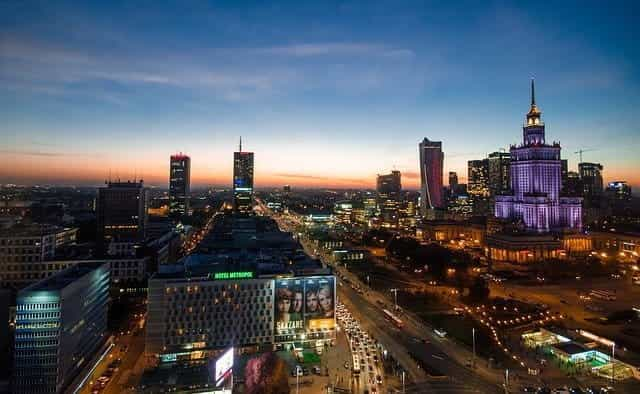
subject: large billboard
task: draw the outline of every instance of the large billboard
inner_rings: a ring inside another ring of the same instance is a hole
[[[333,277],[314,277],[305,279],[305,312],[304,317],[307,328],[313,330],[334,328],[335,324],[335,282]]]
[[[294,279],[284,280],[278,279],[275,284],[275,326],[277,335],[284,335],[295,334],[304,332],[304,322],[303,317],[304,309],[303,305],[304,283],[302,279]]]
[[[335,325],[335,281],[333,276],[325,276],[321,277],[311,277],[291,279],[279,279],[275,281],[275,324],[276,336],[283,336],[301,334],[308,330],[334,329]]]

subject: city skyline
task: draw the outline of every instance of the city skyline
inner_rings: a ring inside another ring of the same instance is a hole
[[[554,7],[554,14],[540,19],[530,6],[470,5],[459,16],[454,7],[388,7],[384,3],[303,5],[292,3],[273,5],[167,7],[151,11],[147,6],[102,8],[98,3],[80,6],[21,3],[3,5],[0,51],[0,114],[5,120],[0,128],[3,140],[0,183],[100,185],[109,174],[130,180],[137,173],[148,185],[167,186],[166,160],[172,153],[182,151],[192,156],[192,183],[194,187],[231,185],[233,163],[228,158],[240,134],[255,154],[256,187],[291,185],[295,187],[375,188],[375,175],[396,169],[402,172],[404,188],[418,190],[420,181],[416,143],[426,137],[443,143],[444,171],[457,171],[461,183],[466,182],[466,163],[518,142],[513,133],[521,127],[528,100],[528,79],[536,76],[538,96],[551,134],[561,142],[570,170],[577,171],[577,149],[592,149],[583,160],[604,165],[604,181],[625,180],[638,191],[640,175],[633,171],[640,163],[634,150],[634,108],[639,104],[636,50],[632,39],[635,29],[628,7],[608,7],[605,14],[596,7]],[[534,51],[539,61],[529,63],[527,50]],[[311,18],[318,25],[310,30],[302,21]],[[387,29],[371,29],[371,23]]]

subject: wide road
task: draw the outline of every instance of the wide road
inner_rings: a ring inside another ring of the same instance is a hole
[[[345,284],[339,287],[338,294],[340,299],[361,323],[362,327],[371,333],[393,356],[407,371],[409,379],[413,382],[413,387],[423,387],[425,392],[464,392],[491,393],[504,391],[499,386],[481,378],[467,368],[455,362],[441,350],[441,346],[425,330],[417,328],[411,321],[406,321],[403,330],[396,329],[384,316],[380,308],[370,302]],[[441,374],[447,377],[430,378],[425,371],[419,368],[409,355],[409,351],[422,359],[434,375]]]

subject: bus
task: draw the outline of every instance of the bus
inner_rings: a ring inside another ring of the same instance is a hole
[[[617,298],[614,292],[607,290],[592,290],[589,294],[593,297],[603,300],[606,300],[613,301]]]
[[[357,355],[354,355],[353,358],[353,368],[352,370],[354,374],[359,374],[360,372],[360,366],[359,359]]]
[[[386,309],[383,309],[383,312],[386,318],[392,322],[396,327],[401,328],[403,327],[403,321],[396,316],[392,313]]]

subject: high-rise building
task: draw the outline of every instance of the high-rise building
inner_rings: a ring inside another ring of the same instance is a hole
[[[181,153],[170,157],[169,191],[169,210],[171,214],[178,216],[189,214],[190,202],[190,157]]]
[[[473,208],[473,214],[478,215],[487,215],[490,210],[490,196],[491,192],[489,186],[489,159],[483,159],[481,160],[474,160],[468,161],[468,176],[467,191],[470,202]]]
[[[603,179],[602,174],[603,166],[598,163],[592,163],[584,162],[579,164],[579,173],[583,188],[583,197],[590,201],[596,200],[603,195]]]
[[[399,219],[399,212],[401,196],[401,172],[394,170],[390,174],[380,175],[377,176],[377,203],[380,214],[382,225],[385,227],[397,228]]]
[[[494,196],[509,191],[510,185],[510,153],[506,152],[499,152],[490,153],[488,157],[488,185],[491,196]]]
[[[242,152],[242,141],[240,138],[239,151],[234,153],[233,189],[234,199],[234,210],[237,212],[247,213],[252,210],[253,198],[254,174],[254,152]]]
[[[455,191],[458,185],[458,177],[456,172],[452,171],[450,171],[449,174],[449,186],[453,192]]]
[[[434,141],[425,138],[419,144],[419,152],[421,183],[421,192],[420,207],[422,216],[427,216],[427,210],[437,208],[444,208],[443,177],[444,154],[442,150],[442,142]]]
[[[103,261],[75,265],[20,291],[17,296],[14,355],[14,393],[49,393],[76,392],[79,374],[96,362],[107,339],[107,315],[109,291],[109,267]]]
[[[467,193],[473,198],[488,198],[490,194],[489,181],[489,162],[486,158],[482,160],[472,160],[468,161],[468,174]]]
[[[145,241],[148,218],[148,189],[144,187],[143,180],[138,182],[108,182],[106,186],[98,189],[97,204],[97,240],[99,245],[100,253],[105,253],[111,243],[133,243]]]
[[[582,182],[578,173],[574,171],[568,171],[567,176],[566,182],[563,188],[562,194],[569,197],[582,197],[584,188],[583,187]]]
[[[523,221],[526,228],[538,232],[544,232],[554,229],[565,228],[580,229],[582,225],[582,200],[578,198],[560,197],[561,179],[561,163],[560,152],[561,148],[559,143],[547,144],[545,140],[545,126],[541,119],[541,112],[535,102],[535,90],[533,79],[531,85],[531,102],[530,109],[526,116],[526,123],[523,127],[523,143],[518,146],[512,145],[510,150],[511,158],[510,170],[511,194],[496,196],[495,205],[495,213],[496,217]]]

